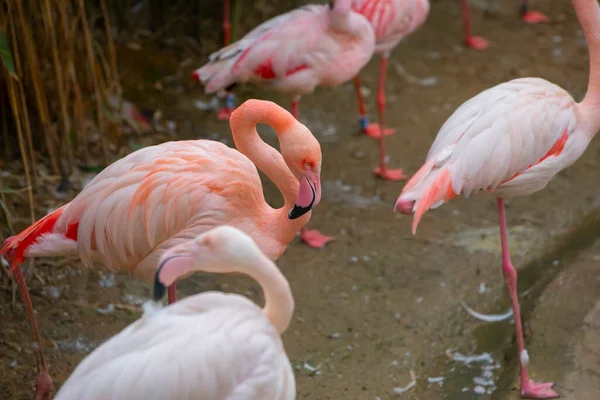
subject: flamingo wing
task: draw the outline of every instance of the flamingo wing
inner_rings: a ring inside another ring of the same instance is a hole
[[[239,152],[215,141],[196,140],[171,142],[145,148],[133,153],[109,166],[91,181],[83,190],[63,211],[54,228],[53,233],[64,235],[72,226],[77,226],[76,240],[78,254],[86,265],[90,265],[93,259],[98,259],[109,268],[132,269],[162,243],[173,237],[188,239],[209,228],[224,223],[242,210],[250,214],[264,203],[261,183],[255,165]],[[44,250],[44,241],[40,240],[40,244],[31,246],[30,256]]]
[[[212,292],[192,296],[163,309],[151,311],[100,346],[80,363],[56,396],[56,400],[87,399],[109,399],[114,400],[137,399],[157,399],[189,400],[201,398],[212,399],[261,399],[268,400],[291,399],[295,398],[295,383],[291,367],[279,335],[260,308],[242,296]]]
[[[536,78],[523,78],[504,83],[484,91],[466,102],[457,109],[441,128],[427,156],[427,162],[438,168],[446,166],[450,169],[454,192],[468,195],[473,191],[494,189],[531,167],[544,160],[551,150],[559,151],[555,146],[563,146],[576,125],[575,102],[565,90],[545,80]]]
[[[570,155],[577,144],[573,134],[577,123],[576,104],[571,96],[563,89],[558,86],[539,78],[523,78],[506,82],[484,91],[461,105],[442,126],[428,154],[424,165],[405,186],[397,202],[397,206],[409,201],[415,214],[413,225],[414,232],[424,211],[438,206],[459,194],[463,194],[468,197],[472,192],[492,191],[499,196],[514,196],[528,194],[541,190],[556,173],[574,161]]]

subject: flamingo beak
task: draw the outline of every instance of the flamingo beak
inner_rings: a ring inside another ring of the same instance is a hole
[[[193,256],[189,254],[176,253],[171,249],[164,253],[160,260],[159,266],[155,273],[153,291],[153,297],[156,302],[158,302],[162,300],[166,292],[166,288],[172,285],[178,277],[184,276],[189,274],[193,271],[194,261],[195,260]]]
[[[320,202],[321,196],[321,188],[319,175],[311,170],[307,170],[305,174],[299,179],[299,187],[298,196],[294,206],[288,215],[289,219],[295,219],[304,215]]]

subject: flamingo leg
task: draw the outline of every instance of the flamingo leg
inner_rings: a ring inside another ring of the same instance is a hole
[[[174,282],[172,285],[168,287],[167,291],[168,295],[168,304],[172,304],[176,302],[176,285]]]
[[[235,95],[231,92],[227,91],[226,93],[225,102],[225,106],[220,110],[219,111],[217,117],[220,120],[229,120],[230,117],[235,108]]]
[[[517,290],[517,272],[511,263],[508,242],[504,201],[501,197],[497,201],[501,237],[502,255],[502,268],[507,287],[510,295],[515,323],[515,330],[518,350],[520,363],[521,387],[521,395],[526,397],[538,399],[548,399],[558,397],[557,393],[551,389],[554,383],[537,383],[529,379],[528,375],[527,366],[529,362],[529,357],[524,345],[522,325]]]
[[[379,138],[380,134],[380,129],[379,124],[375,123],[369,124],[365,106],[364,102],[364,98],[361,91],[361,84],[360,75],[357,74],[354,80],[355,87],[358,100],[359,110],[359,116],[360,114],[359,122],[361,131],[367,135],[373,138]],[[384,128],[383,131],[386,136],[391,135],[395,133],[395,129],[389,128]]]
[[[300,239],[308,245],[313,248],[322,248],[329,242],[334,240],[333,237],[322,235],[318,230],[314,229],[307,229],[305,225],[300,231]],[[292,114],[299,122],[299,104],[300,96],[294,96],[291,107]]]
[[[379,83],[377,98],[379,117],[379,127],[380,131],[379,140],[380,166],[375,169],[375,174],[384,179],[393,181],[397,180],[406,179],[406,176],[401,169],[389,169],[386,164],[385,141],[385,135],[383,126],[385,105],[385,81],[388,57],[388,54],[384,54],[381,59]]]
[[[27,286],[20,267],[17,267],[13,275],[14,276],[22,299],[25,307],[26,314],[30,327],[34,342],[34,347],[37,353],[38,363],[38,374],[37,374],[34,386],[35,390],[35,400],[49,400],[52,393],[52,379],[48,373],[45,358],[43,352],[43,347],[35,314]]]
[[[223,24],[224,38],[224,42],[225,46],[229,45],[230,43],[230,30],[231,26],[230,21],[230,0],[224,0],[224,12],[223,19],[224,17]]]
[[[472,36],[471,31],[470,13],[469,8],[468,0],[461,0],[462,15],[463,19],[464,31],[465,39],[464,37],[465,43],[471,49],[480,51],[485,49],[489,46],[489,42],[485,39],[481,37],[476,36]]]
[[[542,13],[535,11],[530,11],[529,9],[528,0],[521,0],[520,14],[522,19],[526,22],[530,24],[546,23],[550,21],[548,17]]]
[[[229,91],[226,91],[225,106],[218,113],[217,118],[220,120],[229,120],[231,114],[235,108],[235,97],[233,93]],[[230,33],[231,24],[230,23],[230,0],[224,0],[223,30],[224,32],[224,42],[225,46],[229,45],[231,40]]]

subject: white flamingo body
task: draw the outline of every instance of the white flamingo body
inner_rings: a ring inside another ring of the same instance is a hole
[[[375,36],[370,24],[363,16],[348,9],[343,13],[344,17],[334,17],[335,12],[326,5],[306,5],[262,23],[238,41],[210,55],[208,63],[195,71],[194,76],[205,85],[206,93],[220,92],[235,83],[250,83],[264,85],[274,91],[298,96],[312,93],[318,85],[335,86],[350,80],[371,59],[375,46]],[[337,27],[336,18],[343,20]]]
[[[154,298],[160,301],[168,285],[197,271],[228,273],[236,272],[247,274],[259,283],[264,292],[265,304],[263,309],[241,295],[211,292],[194,295],[163,308],[155,303],[145,303],[143,317],[100,346],[81,362],[59,391],[55,400],[130,400],[134,399],[155,400],[294,400],[296,395],[294,374],[280,336],[288,327],[293,314],[294,302],[288,282],[276,266],[247,234],[232,226],[222,225],[167,250],[160,259],[155,277]]]
[[[427,156],[425,164],[406,185],[401,196],[403,201],[414,201],[412,212],[416,212],[421,202],[425,201],[423,212],[430,208],[435,208],[456,195],[463,194],[467,197],[473,192],[486,191],[497,197],[512,197],[532,194],[544,188],[555,175],[575,162],[584,151],[592,137],[579,120],[577,103],[566,91],[558,86],[540,78],[521,78],[497,85],[482,92],[461,105],[442,126]],[[431,198],[427,195],[435,181],[442,189]]]
[[[278,400],[295,398],[295,382],[291,366],[278,333],[260,308],[243,296],[211,292],[188,297],[165,308],[147,314],[99,347],[79,365],[59,391],[56,400],[126,400],[137,399],[158,400],[235,399]]]
[[[386,54],[396,47],[400,41],[411,34],[424,23],[428,15],[430,7],[429,0],[354,0],[353,9],[367,18],[374,29],[376,41],[375,54]]]

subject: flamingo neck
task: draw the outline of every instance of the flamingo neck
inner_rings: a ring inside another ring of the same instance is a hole
[[[586,94],[580,105],[580,110],[589,126],[589,135],[594,136],[600,128],[600,114],[598,113],[600,106],[600,9],[596,0],[573,0],[573,4],[580,23],[583,29],[586,40],[588,44],[590,65],[588,86]]]
[[[287,330],[291,321],[294,309],[294,301],[289,284],[284,276],[274,262],[270,260],[265,256],[261,256],[261,262],[253,264],[255,269],[246,273],[259,283],[264,294],[265,300],[264,313],[280,335]]]
[[[256,127],[257,123],[264,123],[274,128],[279,138],[286,133],[295,121],[292,116],[283,115],[274,103],[265,102],[253,107],[240,108],[235,118],[231,116],[230,123],[234,142],[238,150],[245,155],[263,172],[273,181],[283,196],[285,204],[278,214],[283,216],[287,219],[287,211],[293,207],[299,187],[298,181],[291,171],[278,151],[264,142],[257,133]],[[276,222],[281,225],[282,220]]]

